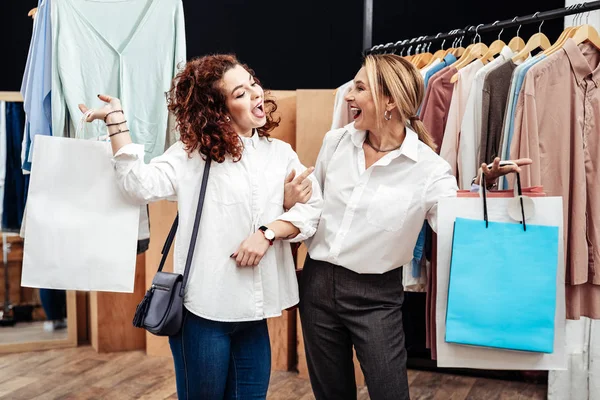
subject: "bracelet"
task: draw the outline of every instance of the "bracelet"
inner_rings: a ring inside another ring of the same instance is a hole
[[[123,110],[114,110],[106,114],[106,116],[104,117],[104,121],[106,124],[106,118],[111,114],[116,113],[118,112],[123,113]]]
[[[116,123],[106,124],[107,127],[120,125],[125,123],[128,121],[126,120],[121,121],[123,122]]]
[[[108,135],[109,137],[109,138],[119,134],[122,133],[129,132],[129,130],[119,130],[119,131]]]

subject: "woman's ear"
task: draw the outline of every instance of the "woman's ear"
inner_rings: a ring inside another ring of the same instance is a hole
[[[392,98],[386,98],[385,110],[390,112],[394,111],[397,107],[396,103],[394,102]]]

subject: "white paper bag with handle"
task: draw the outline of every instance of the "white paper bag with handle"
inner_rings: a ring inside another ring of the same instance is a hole
[[[112,149],[109,141],[81,140],[85,122],[85,114],[79,124],[75,139],[43,136],[37,136],[33,159],[27,205],[22,277],[22,286],[31,287],[76,290],[123,292],[133,292],[140,207],[127,201],[118,187],[112,162]]]
[[[535,214],[527,218],[527,223],[533,225],[559,226],[558,266],[556,300],[554,350],[552,354],[506,350],[449,343],[445,342],[447,305],[454,223],[457,217],[473,219],[483,219],[483,201],[479,198],[464,198],[459,197],[441,199],[438,206],[438,228],[436,321],[437,367],[450,368],[464,368],[506,370],[565,370],[567,365],[565,346],[565,324],[566,320],[565,301],[565,284],[563,232],[562,197],[530,197],[535,206]],[[488,217],[490,221],[516,223],[509,215],[510,206],[514,203],[514,198],[487,198]],[[483,239],[473,238],[474,241]]]

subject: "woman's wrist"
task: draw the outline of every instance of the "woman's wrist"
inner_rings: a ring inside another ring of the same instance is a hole
[[[117,123],[125,121],[125,117],[123,113],[121,112],[113,112],[109,114],[108,114],[105,119],[105,123],[108,125]]]

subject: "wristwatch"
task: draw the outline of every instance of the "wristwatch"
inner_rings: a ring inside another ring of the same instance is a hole
[[[275,235],[274,231],[265,226],[260,226],[259,229],[263,234],[268,241],[269,241],[271,246],[273,245],[275,237]]]

